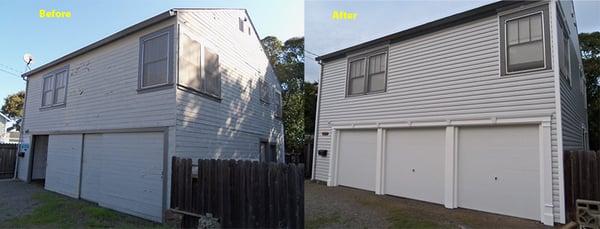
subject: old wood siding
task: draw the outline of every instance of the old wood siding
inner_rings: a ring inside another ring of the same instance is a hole
[[[556,133],[554,76],[552,70],[500,77],[499,66],[499,43],[498,18],[494,16],[476,20],[456,27],[448,28],[408,40],[389,45],[389,57],[387,87],[387,92],[362,96],[345,97],[346,71],[347,60],[343,58],[325,62],[323,68],[317,140],[317,150],[330,150],[331,135],[323,137],[322,133],[331,131],[330,122],[355,121],[367,121],[374,122],[395,119],[417,120],[422,119],[443,120],[504,117],[552,116],[552,165],[554,210],[557,214],[560,210],[559,171]],[[329,157],[316,156],[315,179],[324,181],[328,179]]]
[[[565,77],[561,77],[560,84],[561,112],[562,118],[563,150],[581,149],[585,149],[584,140],[584,126],[587,130],[587,114],[585,96],[585,85],[583,88],[581,83],[582,77],[580,70],[581,60],[581,55],[579,45],[577,27],[574,25],[575,21],[575,13],[573,9],[573,2],[569,1],[557,1],[558,10],[562,9],[564,21],[570,32],[569,38],[575,50],[571,50],[571,83]],[[562,36],[563,31],[557,31],[558,35]],[[559,56],[564,54],[559,52]]]
[[[177,101],[176,152],[178,156],[194,158],[237,159],[259,160],[259,139],[265,139],[279,143],[279,158],[283,159],[283,128],[281,120],[274,118],[273,89],[280,90],[278,81],[269,63],[258,39],[248,17],[244,10],[184,10],[178,12],[179,27],[181,36],[185,35],[201,43],[202,47],[207,47],[219,54],[220,68],[222,81],[221,85],[222,97],[220,101],[201,95],[182,90],[177,90]],[[271,94],[271,101],[268,105],[260,101],[258,83],[259,78],[269,83]],[[239,18],[248,18],[244,25],[244,33],[239,30]],[[251,30],[250,36],[247,29]]]
[[[73,134],[69,135],[50,135],[49,139],[46,178],[45,183],[45,188],[49,190],[70,196],[75,198],[79,198],[79,184],[80,178],[83,135],[81,134]]]
[[[165,126],[175,126],[175,88],[151,92],[138,93],[138,77],[139,37],[165,27],[175,24],[176,19],[172,18],[113,42],[51,68],[29,77],[26,103],[24,128],[29,134],[24,134],[23,142],[29,143],[31,134],[38,132],[95,130],[100,129],[118,129]],[[43,75],[67,65],[69,66],[66,106],[62,108],[41,109]],[[19,179],[26,179],[29,152],[25,157],[19,161]]]

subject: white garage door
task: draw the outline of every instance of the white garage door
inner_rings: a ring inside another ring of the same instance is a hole
[[[539,145],[538,126],[508,126],[506,127],[460,127],[458,134],[458,206],[461,207],[538,220],[540,216],[540,195]]]
[[[52,191],[76,198],[78,198],[81,155],[82,135],[80,134],[72,134],[68,135],[50,135],[48,142],[47,165],[46,173],[45,188]]]
[[[373,130],[362,130],[358,131],[353,130],[349,131],[340,131],[338,171],[338,184],[361,189],[375,191],[376,169],[376,146],[377,132]]]
[[[444,172],[445,150],[445,129],[405,129],[387,130],[386,135],[385,160],[385,185],[384,183],[385,194],[389,194],[419,200],[437,203],[443,203],[444,197]]]
[[[84,149],[83,154],[81,198],[96,202],[103,206],[151,220],[156,221],[162,221],[162,205],[163,181],[162,177],[163,167],[163,157],[164,151],[163,146],[164,134],[159,132],[148,132],[146,133],[126,133],[88,134],[84,135]]]

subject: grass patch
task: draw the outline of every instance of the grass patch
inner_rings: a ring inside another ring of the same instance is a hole
[[[54,193],[43,192],[33,194],[33,199],[37,200],[39,204],[32,212],[31,214],[12,219],[0,224],[0,228],[71,228],[94,227],[127,228],[166,228],[167,226],[155,223],[107,209],[85,201],[74,199]]]
[[[335,224],[341,223],[341,217],[338,213],[334,213],[328,215],[316,217],[316,218],[308,220],[305,223],[305,227],[311,229],[319,228],[330,225]]]
[[[417,212],[408,212],[393,205],[379,199],[375,196],[366,196],[361,198],[357,198],[357,202],[365,206],[372,208],[377,209],[386,214],[386,218],[390,223],[392,228],[424,228],[428,229],[433,228],[452,228],[451,226],[440,223],[437,219],[431,219],[426,217],[428,216],[421,215]]]

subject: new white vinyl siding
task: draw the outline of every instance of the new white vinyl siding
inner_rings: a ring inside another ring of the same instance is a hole
[[[273,101],[266,103],[260,101],[259,80],[264,80],[268,85],[269,93],[274,89],[280,90],[278,82],[258,39],[254,34],[241,33],[239,29],[239,19],[248,18],[244,10],[227,10],[187,11],[178,11],[181,34],[199,42],[218,56],[221,78],[220,91],[221,99],[217,101],[213,98],[184,90],[177,90],[177,106],[176,155],[194,158],[226,158],[259,160],[259,143],[261,138],[278,144],[279,158],[283,158],[283,128],[281,120],[275,118],[276,105]],[[244,27],[251,26],[248,20]]]
[[[558,167],[558,156],[554,115],[555,111],[554,78],[552,70],[541,71],[511,75],[507,77],[500,77],[499,27],[497,15],[474,21],[389,45],[386,92],[345,98],[347,58],[341,58],[324,62],[322,78],[317,140],[317,150],[330,150],[331,135],[324,136],[320,133],[332,131],[329,122],[344,122],[357,121],[374,122],[393,119],[416,120],[427,119],[441,121],[457,119],[488,119],[492,117],[513,117],[552,116],[552,151],[553,191],[554,209],[557,214],[560,210]],[[327,181],[330,158],[317,155],[314,173],[317,180]]]

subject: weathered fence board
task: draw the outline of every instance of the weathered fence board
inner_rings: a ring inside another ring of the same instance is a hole
[[[229,228],[304,228],[304,165],[281,164],[251,161],[219,160],[197,160],[197,173],[193,169],[192,160],[173,157],[172,167],[171,196],[171,208],[181,212],[187,212],[182,223],[184,227],[194,227],[197,222],[197,216],[209,213],[218,219],[222,227]]]
[[[0,144],[0,179],[12,178],[14,176],[15,162],[16,161],[18,148],[18,144]]]
[[[577,199],[593,200],[600,201],[600,151],[596,152],[592,151],[565,151],[563,157],[564,163],[564,173],[565,197],[567,216],[568,220],[575,220],[576,209],[576,205],[575,203]]]

